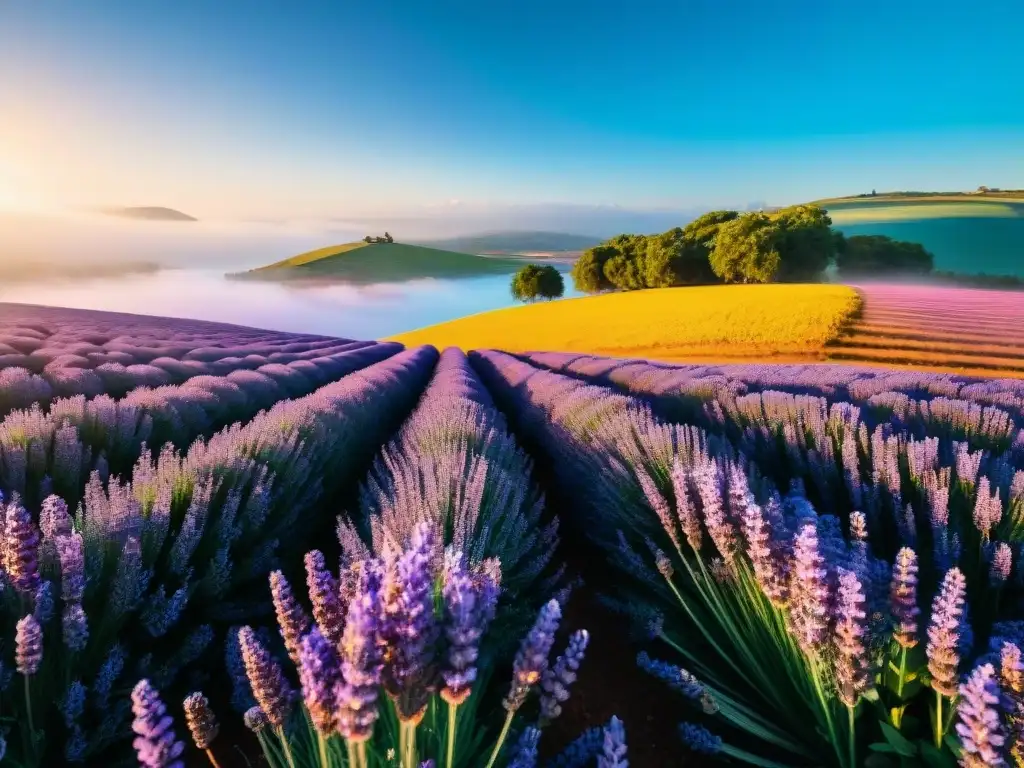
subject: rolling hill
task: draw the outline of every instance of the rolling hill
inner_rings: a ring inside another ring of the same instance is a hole
[[[329,280],[365,284],[379,282],[397,282],[427,278],[452,278],[482,276],[494,274],[511,274],[523,265],[521,260],[494,258],[401,243],[373,243],[355,242],[316,249],[272,264],[232,276],[268,280],[303,280],[308,281]]]
[[[519,254],[537,252],[552,252],[581,251],[599,244],[602,239],[591,236],[544,231],[499,231],[431,241],[421,241],[422,245],[467,253],[486,254]]]
[[[113,208],[105,211],[108,215],[139,220],[195,222],[197,219],[180,211],[165,207],[150,206],[146,207],[135,207]]]

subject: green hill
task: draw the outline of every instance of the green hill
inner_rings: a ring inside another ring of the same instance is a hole
[[[599,244],[602,240],[596,237],[555,232],[539,231],[504,231],[486,233],[422,242],[426,246],[479,254],[490,253],[509,254],[543,252],[581,251]]]
[[[234,276],[270,280],[333,280],[356,283],[395,282],[426,278],[449,278],[482,276],[492,274],[511,274],[523,265],[521,260],[493,258],[400,243],[371,243],[357,242],[331,246],[311,251]]]

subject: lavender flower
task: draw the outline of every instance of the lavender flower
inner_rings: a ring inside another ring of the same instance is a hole
[[[143,679],[134,688],[131,695],[134,718],[132,729],[137,736],[133,743],[140,765],[146,768],[184,768],[184,763],[179,759],[184,750],[184,744],[176,738],[173,728],[173,722],[158,694],[147,679]]]
[[[80,602],[83,598],[86,584],[84,542],[82,535],[78,533],[73,533],[68,535],[61,535],[56,538],[56,544],[61,572],[61,596],[65,603]]]
[[[42,580],[34,596],[34,603],[33,614],[38,622],[42,625],[46,624],[53,616],[54,609],[53,590],[53,583],[48,580]]]
[[[527,727],[520,736],[512,750],[510,759],[506,768],[532,768],[536,766],[540,733],[539,729],[532,727]]]
[[[928,641],[926,649],[928,661],[928,668],[932,678],[932,688],[942,695],[952,698],[957,695],[957,683],[960,654],[958,647],[960,636],[960,626],[965,604],[966,581],[961,571],[957,567],[948,571],[933,602],[931,622],[927,631]]]
[[[524,702],[532,686],[540,680],[548,665],[548,658],[561,617],[561,611],[557,601],[551,600],[542,608],[533,627],[523,640],[514,661],[513,680],[510,692],[502,703],[507,711],[516,711]]]
[[[299,675],[304,701],[312,723],[319,733],[326,737],[334,730],[337,722],[336,711],[336,689],[341,681],[340,664],[338,658],[330,642],[324,637],[318,625],[314,625],[312,629],[301,641]]]
[[[290,658],[297,667],[299,663],[299,648],[302,636],[308,632],[311,623],[311,619],[296,599],[288,582],[281,571],[273,571],[270,575],[270,584],[273,603],[281,635]]]
[[[671,477],[676,504],[676,514],[680,527],[686,536],[688,543],[695,552],[700,553],[703,541],[703,534],[700,520],[694,504],[690,496],[688,478],[690,474],[678,455],[673,457]]]
[[[40,537],[28,511],[16,501],[7,506],[3,542],[4,564],[10,584],[20,593],[30,596],[35,594],[40,584],[39,565],[39,551]]]
[[[382,660],[378,643],[381,626],[381,599],[379,591],[379,564],[364,562],[364,572],[367,576],[348,606],[346,623],[341,648],[341,672],[343,683],[336,692],[338,711],[338,730],[350,742],[361,742],[370,738],[378,715],[378,688],[381,683]]]
[[[624,724],[614,715],[604,729],[602,750],[598,755],[597,762],[598,768],[628,768],[626,737]]]
[[[809,653],[816,652],[825,641],[828,622],[829,587],[827,581],[828,572],[818,546],[816,523],[809,522],[802,525],[796,537],[794,545],[790,587],[790,615],[795,635],[802,648]]]
[[[1016,694],[1024,694],[1024,661],[1022,661],[1022,652],[1020,647],[1014,643],[1004,641],[1000,650],[1000,683],[1007,693]]]
[[[421,523],[414,529],[409,549],[400,557],[392,574],[386,600],[388,619],[385,636],[394,644],[385,660],[384,687],[395,701],[400,718],[406,722],[419,722],[428,703],[436,678],[436,646],[439,632],[434,613],[431,562],[435,549],[432,531],[426,523]]]
[[[15,649],[15,658],[16,668],[19,673],[27,677],[37,674],[42,663],[43,651],[43,636],[41,627],[33,615],[29,614],[18,621],[16,626]]]
[[[307,577],[307,587],[313,607],[313,617],[324,635],[336,649],[341,643],[345,619],[339,593],[338,582],[327,568],[324,556],[319,550],[312,550],[306,554],[304,559]]]
[[[284,677],[280,667],[259,641],[251,627],[243,627],[239,632],[239,640],[243,661],[253,694],[270,723],[278,730],[283,727],[292,709],[294,694]]]
[[[86,689],[80,680],[75,680],[70,684],[63,700],[60,706],[65,723],[68,728],[72,728],[79,719],[84,711],[86,698]]]
[[[862,694],[868,689],[871,682],[865,644],[866,628],[865,599],[861,583],[854,572],[839,568],[839,582],[836,607],[835,626],[837,656],[836,661],[836,682],[840,700],[848,707],[854,707]]]
[[[712,694],[700,680],[686,670],[663,661],[650,658],[646,652],[641,651],[637,656],[637,664],[640,669],[665,683],[675,691],[694,703],[700,703],[705,713],[714,715],[718,710],[718,706]]]
[[[547,723],[556,719],[562,712],[561,706],[569,697],[569,689],[576,679],[579,668],[583,660],[589,640],[589,635],[586,630],[578,630],[571,636],[565,653],[558,657],[554,665],[545,670],[541,680],[540,713],[541,723]]]
[[[894,625],[893,636],[902,648],[909,649],[918,645],[918,619],[920,611],[917,605],[917,580],[918,566],[915,551],[905,547],[898,552],[891,582],[890,599]]]
[[[557,756],[547,763],[548,768],[584,768],[591,763],[601,750],[603,743],[603,728],[590,728],[584,732],[572,742]]]
[[[63,641],[68,650],[75,652],[84,650],[89,638],[89,632],[86,614],[80,603],[66,604],[62,617],[62,631]]]
[[[1005,542],[1000,542],[996,544],[990,568],[989,578],[991,586],[1000,586],[1006,583],[1009,578],[1012,568],[1012,550],[1009,544]]]
[[[445,662],[442,666],[442,674],[445,684],[439,695],[450,705],[459,706],[469,696],[477,674],[476,665],[481,637],[485,632],[492,613],[491,598],[497,591],[493,581],[486,576],[477,582],[464,569],[461,556],[454,555],[447,558],[445,583],[443,591],[445,607],[445,635],[448,642]]]
[[[58,496],[50,495],[44,499],[40,507],[39,522],[43,540],[48,541],[56,541],[59,537],[71,534],[73,529],[73,524],[66,502]]]
[[[1005,768],[1007,764],[1001,753],[1006,740],[998,709],[1001,698],[994,668],[990,663],[974,668],[966,682],[959,689],[961,698],[957,710],[959,721],[956,726],[957,733],[960,737],[963,753],[961,764],[970,768]]]
[[[715,755],[719,753],[723,747],[721,738],[699,725],[691,723],[680,723],[679,728],[679,734],[683,742],[693,751],[702,754]]]
[[[245,726],[255,733],[259,733],[269,726],[269,720],[265,714],[259,706],[253,706],[244,713],[243,719]]]
[[[192,735],[193,741],[197,748],[203,750],[209,749],[219,732],[219,726],[207,698],[200,692],[194,692],[184,699],[183,708],[187,725]]]
[[[772,528],[763,508],[754,501],[748,494],[747,503],[744,504],[741,515],[745,537],[748,543],[747,552],[752,564],[759,585],[773,604],[780,606],[784,604],[788,595],[785,582],[785,577],[776,544],[772,537]]]

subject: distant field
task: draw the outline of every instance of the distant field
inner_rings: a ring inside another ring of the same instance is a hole
[[[545,350],[639,357],[667,360],[696,357],[722,359],[767,358],[822,359],[825,344],[836,337],[860,304],[856,293],[848,287],[831,285],[743,285],[675,288],[618,293],[535,304],[483,313],[391,337],[407,345],[432,344],[439,347],[456,346],[466,349],[497,348],[515,352]]]
[[[1024,277],[1024,201],[998,200],[991,197],[977,198],[965,197],[868,199],[857,200],[820,201],[827,209],[835,227],[848,236],[863,235],[884,235],[897,239],[920,243],[935,255],[936,270],[972,273],[1004,274]]]
[[[399,243],[370,243],[358,242],[326,247],[298,255],[233,277],[278,280],[333,280],[364,284],[380,282],[399,282],[417,279],[470,277],[494,274],[512,274],[523,265],[521,260],[479,256]]]
[[[842,336],[829,344],[828,355],[831,360],[889,364],[928,369],[953,370],[976,375],[1024,376],[1024,299],[1019,292],[936,287],[876,284],[857,287],[864,299],[861,313]]]

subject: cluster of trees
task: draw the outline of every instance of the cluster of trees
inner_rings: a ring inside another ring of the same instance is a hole
[[[702,216],[686,226],[655,235],[620,235],[584,252],[573,267],[572,274],[577,290],[588,292],[724,283],[812,282],[821,280],[830,264],[836,261],[841,272],[853,274],[875,271],[918,273],[931,270],[932,256],[918,244],[895,241],[882,237],[846,237],[831,227],[832,222],[824,208],[814,205],[799,205],[768,212],[713,211]]]
[[[513,277],[511,285],[512,297],[518,301],[532,301],[538,299],[552,299],[561,297],[564,292],[564,282],[561,274],[554,266],[529,264],[518,271]]]
[[[392,236],[386,231],[383,237],[378,236],[372,237],[368,235],[363,238],[364,242],[369,243],[393,243],[394,241]]]

